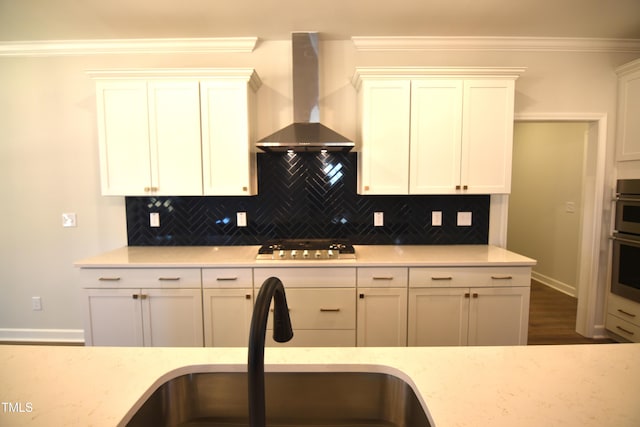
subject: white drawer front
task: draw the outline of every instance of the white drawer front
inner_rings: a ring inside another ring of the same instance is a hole
[[[101,269],[81,268],[82,287],[87,288],[197,288],[201,287],[201,269],[159,268],[109,268]]]
[[[640,342],[640,327],[610,314],[607,314],[606,323],[606,328],[616,334],[630,341],[635,342]]]
[[[608,301],[608,313],[619,318],[638,326],[640,326],[640,304],[635,302],[618,296],[614,294],[609,294]]]
[[[253,285],[253,274],[251,268],[206,268],[202,270],[202,280],[204,288],[251,288]]]
[[[355,329],[356,323],[356,294],[355,289],[324,288],[320,289],[307,288],[309,289],[293,289],[285,290],[293,330],[340,329]],[[269,328],[272,328],[273,314],[269,315]]]
[[[282,281],[286,289],[294,287],[355,287],[356,283],[356,268],[310,267],[306,268],[295,267],[290,268],[254,268],[254,278],[256,290],[260,288],[265,280],[270,277],[277,277]]]
[[[380,287],[384,288],[395,287],[407,287],[408,279],[408,268],[357,268],[357,287]]]
[[[427,268],[409,268],[409,287],[497,287],[530,286],[530,277],[531,271],[530,267],[468,267],[448,268],[450,267],[434,268],[429,267]]]

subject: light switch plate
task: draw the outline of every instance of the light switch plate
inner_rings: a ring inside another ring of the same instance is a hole
[[[434,226],[442,226],[442,212],[440,211],[432,211],[431,214],[431,225]]]
[[[382,212],[374,212],[374,226],[379,227],[384,226],[384,213]]]
[[[160,227],[160,218],[159,213],[155,212],[154,213],[150,213],[150,227],[151,227],[155,228]]]
[[[247,227],[247,219],[246,212],[237,212],[236,217],[237,215],[237,227]]]
[[[77,220],[76,213],[63,213],[62,216],[62,226],[66,228],[67,227],[76,227],[77,225]]]
[[[472,212],[458,212],[457,215],[457,226],[471,226],[472,224]]]

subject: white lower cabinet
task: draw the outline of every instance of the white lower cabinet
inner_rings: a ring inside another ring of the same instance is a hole
[[[85,286],[84,292],[85,302],[85,345],[104,346],[203,346],[202,295],[200,273],[200,269],[83,269],[81,273]]]
[[[512,268],[508,269],[481,267],[483,268],[424,269],[420,268],[410,269],[408,308],[408,345],[413,346],[497,345],[523,345],[527,343],[530,290],[530,268]],[[474,283],[478,286],[470,287]]]
[[[266,340],[266,345],[309,346],[336,347],[356,345],[356,268],[308,267],[302,268],[274,268],[254,269],[254,276],[257,294],[265,279],[276,276],[283,282],[294,334],[293,339],[286,343],[276,343],[272,337],[272,319],[270,315]]]
[[[203,346],[202,326],[201,289],[86,289],[85,294],[87,301],[86,311],[87,325],[85,332],[86,345],[103,346]]]
[[[82,268],[81,273],[85,303],[85,345],[110,346],[196,346],[243,347],[248,345],[254,300],[266,278],[277,277],[284,283],[295,338],[283,345],[272,340],[272,315],[267,326],[266,345],[311,346],[382,346],[521,345],[527,343],[531,267],[305,267],[259,268]],[[619,327],[630,330],[626,324]]]
[[[248,345],[250,327],[253,308],[253,276],[251,268],[234,269],[224,268],[202,269],[203,294],[204,345],[218,347],[244,347]]]
[[[375,268],[358,268],[357,281],[357,346],[407,346],[407,294],[408,272],[407,267]]]

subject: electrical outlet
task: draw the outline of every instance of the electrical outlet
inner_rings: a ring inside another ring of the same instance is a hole
[[[246,212],[237,212],[236,217],[237,215],[237,227],[247,227],[247,217]]]
[[[384,213],[382,212],[374,212],[374,226],[379,227],[384,226]]]
[[[431,225],[434,226],[442,226],[442,212],[440,211],[432,211],[431,214]]]
[[[33,296],[35,297],[32,297],[32,310],[35,311],[40,311],[42,310],[42,306],[41,297],[37,296]]]
[[[150,227],[151,227],[155,228],[160,227],[160,218],[159,213],[155,212],[154,213],[150,213]]]
[[[457,226],[471,226],[472,224],[472,212],[458,212],[457,215]]]

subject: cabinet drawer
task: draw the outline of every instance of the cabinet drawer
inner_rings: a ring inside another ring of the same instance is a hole
[[[309,288],[307,289],[290,289],[285,291],[294,334],[296,330],[339,329],[355,329],[356,323],[356,306],[355,289],[319,289]],[[269,328],[272,328],[273,316],[269,315]]]
[[[291,268],[258,268],[254,269],[254,277],[256,289],[260,288],[265,280],[270,277],[277,277],[282,281],[286,289],[294,287],[355,287],[356,283],[356,268],[350,268],[312,267],[293,267]]]
[[[609,313],[606,319],[606,329],[630,341],[635,342],[640,342],[640,327],[631,323],[621,319]]]
[[[357,287],[406,287],[408,280],[408,268],[358,268],[357,273]]]
[[[608,301],[608,313],[619,318],[638,326],[640,326],[640,304],[635,302],[618,296],[614,294],[609,294]]]
[[[82,282],[82,287],[87,288],[197,288],[201,287],[201,269],[161,268],[163,269],[132,268],[110,268],[100,269],[84,268],[80,271]]]
[[[252,269],[248,268],[206,268],[202,270],[202,282],[204,288],[252,288],[253,284],[253,278]]]
[[[497,287],[530,286],[530,267],[461,267],[457,268],[453,267],[430,267],[426,268],[409,268],[409,287]]]

